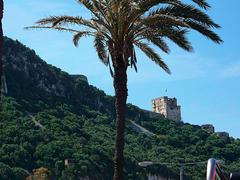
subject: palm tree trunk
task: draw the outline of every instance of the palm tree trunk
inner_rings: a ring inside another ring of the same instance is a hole
[[[0,0],[0,100],[1,102],[2,94],[2,85],[3,87],[2,83],[3,69],[3,58],[2,60],[3,52],[3,34],[2,23],[3,13],[4,7],[3,9],[4,3],[3,5],[3,0]]]
[[[124,158],[123,154],[124,146],[124,138],[125,120],[126,108],[127,94],[128,96],[127,87],[127,67],[124,63],[122,59],[122,56],[119,57],[121,58],[117,58],[117,63],[114,63],[114,80],[115,96],[115,100],[116,120],[116,135],[115,146],[114,167],[114,175],[113,179],[116,180],[123,180],[123,172]]]

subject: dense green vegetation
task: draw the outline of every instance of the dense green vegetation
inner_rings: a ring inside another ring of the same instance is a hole
[[[27,175],[26,170],[30,172],[34,169],[44,167],[50,169],[52,179],[75,179],[88,176],[92,179],[111,179],[113,172],[113,155],[115,128],[113,103],[115,98],[107,95],[102,91],[90,85],[83,76],[72,76],[42,61],[35,53],[18,42],[5,37],[5,47],[6,73],[8,85],[8,96],[4,98],[0,114],[0,179],[24,179]],[[149,167],[146,171],[136,164],[140,161],[147,160],[167,162],[181,162],[204,161],[211,157],[222,159],[225,163],[224,168],[228,171],[240,170],[240,140],[231,138],[226,142],[214,134],[210,135],[197,126],[183,123],[178,123],[162,118],[151,118],[136,106],[128,105],[128,119],[133,120],[155,134],[154,136],[148,136],[134,131],[129,123],[127,123],[125,156],[126,158],[125,179],[146,179],[146,172],[168,176],[178,179],[178,167],[155,166]],[[204,179],[205,175],[206,164],[197,166],[185,167],[186,179]],[[74,164],[68,167],[63,166],[65,158],[73,160]]]

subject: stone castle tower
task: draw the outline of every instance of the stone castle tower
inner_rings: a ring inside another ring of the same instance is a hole
[[[153,112],[159,113],[163,115],[167,118],[177,121],[181,121],[181,106],[177,105],[177,99],[175,98],[169,98],[166,96],[158,98],[152,100],[152,104]]]

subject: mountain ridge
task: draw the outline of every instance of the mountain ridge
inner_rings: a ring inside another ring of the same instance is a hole
[[[2,109],[0,113],[0,126],[3,131],[0,136],[0,172],[10,175],[5,179],[17,178],[22,179],[26,176],[15,169],[20,167],[30,172],[34,169],[41,167],[47,167],[51,172],[52,179],[74,179],[88,177],[92,179],[111,179],[113,171],[113,154],[115,127],[114,97],[106,95],[103,91],[89,84],[86,77],[82,75],[71,75],[45,62],[31,50],[17,41],[5,37],[4,57],[6,65],[5,71],[8,88],[8,95],[4,100]],[[203,131],[200,126],[169,120],[148,111],[143,110],[134,105],[128,104],[127,113],[126,141],[125,154],[125,179],[146,179],[147,173],[136,164],[140,161],[147,160],[167,162],[181,162],[204,161],[212,157],[223,159],[226,163],[225,170],[230,171],[237,170],[240,166],[240,140],[232,138],[226,143],[216,135]],[[174,179],[178,179],[178,167],[154,166],[146,169],[151,174],[157,174]],[[185,179],[204,179],[206,171],[205,165],[200,167],[188,167],[185,172]],[[131,127],[131,121],[156,135],[151,136],[137,132]],[[64,166],[64,159],[74,159],[75,163],[70,169]],[[46,128],[41,128],[39,124]]]

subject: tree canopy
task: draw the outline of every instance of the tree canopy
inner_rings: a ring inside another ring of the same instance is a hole
[[[111,179],[113,171],[113,156],[115,130],[114,123],[115,115],[113,106],[114,102],[113,97],[107,95],[102,91],[88,84],[84,78],[77,79],[53,66],[47,64],[38,57],[34,52],[17,41],[5,38],[4,56],[8,59],[6,66],[6,76],[8,80],[9,96],[4,98],[3,107],[0,112],[0,179],[23,179],[28,176],[25,170],[31,173],[36,169],[43,167],[48,169],[53,179],[76,179],[76,177],[89,177],[93,179]],[[127,123],[125,157],[126,165],[124,172],[126,179],[146,179],[146,171],[137,165],[138,162],[146,160],[166,162],[181,162],[204,161],[212,157],[223,160],[225,172],[234,171],[239,171],[240,163],[240,139],[230,138],[227,143],[215,134],[209,134],[202,130],[200,126],[183,123],[179,123],[163,118],[151,118],[143,111],[137,107],[129,104],[127,110],[127,119],[132,120],[155,134],[154,136],[148,136],[134,131],[130,123]],[[196,166],[185,167],[185,179],[192,179],[201,180],[205,177],[206,169],[206,164]],[[160,166],[152,166],[146,170],[152,174],[158,174],[178,178],[178,167]],[[64,159],[73,160],[73,164],[69,166],[64,165]],[[44,127],[37,126],[36,121]]]

